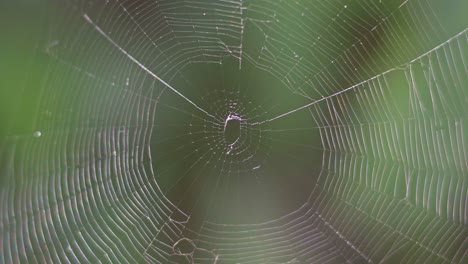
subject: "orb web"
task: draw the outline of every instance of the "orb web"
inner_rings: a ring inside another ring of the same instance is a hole
[[[0,154],[2,185],[0,192],[0,258],[3,262],[78,263],[373,263],[463,263],[468,261],[467,97],[467,24],[460,12],[467,5],[455,0],[442,4],[435,0],[377,1],[275,1],[261,0],[205,1],[191,0],[151,1],[147,0],[69,1],[48,0],[41,17],[46,27],[31,64],[41,73],[29,76],[39,94],[30,133],[13,133],[3,141]]]

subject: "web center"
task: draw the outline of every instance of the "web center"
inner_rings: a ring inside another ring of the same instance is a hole
[[[240,121],[242,120],[238,115],[234,113],[235,114],[229,114],[226,119],[224,125],[224,134],[225,142],[230,146],[232,146],[239,140],[241,132],[241,126]]]

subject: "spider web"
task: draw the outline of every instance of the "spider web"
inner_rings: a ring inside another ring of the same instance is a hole
[[[467,24],[460,12],[468,6],[460,1],[413,0],[399,1],[338,0],[312,1],[235,0],[229,1],[171,0],[52,1],[48,1],[42,19],[46,27],[31,66],[41,73],[29,78],[38,96],[30,133],[9,135],[0,152],[2,183],[0,194],[0,260],[4,262],[75,263],[311,263],[468,263],[468,156],[467,135],[468,109]],[[234,140],[227,140],[228,122],[237,122]]]

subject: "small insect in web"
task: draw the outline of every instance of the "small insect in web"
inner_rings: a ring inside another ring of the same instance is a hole
[[[238,142],[241,135],[241,122],[242,120],[240,116],[236,113],[230,113],[225,120],[223,133],[224,131],[224,139],[226,143],[228,146],[228,150],[227,155],[228,153],[229,155],[232,150],[234,145]]]

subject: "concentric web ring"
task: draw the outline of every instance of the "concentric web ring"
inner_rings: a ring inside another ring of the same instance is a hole
[[[29,131],[11,131],[1,147],[0,232],[0,262],[11,263],[358,263],[468,263],[468,151],[467,138],[468,106],[467,22],[463,13],[468,7],[463,1],[411,0],[380,1],[318,0],[288,1],[258,0],[109,0],[105,1],[47,0],[38,19],[44,26],[24,91],[38,94]]]

